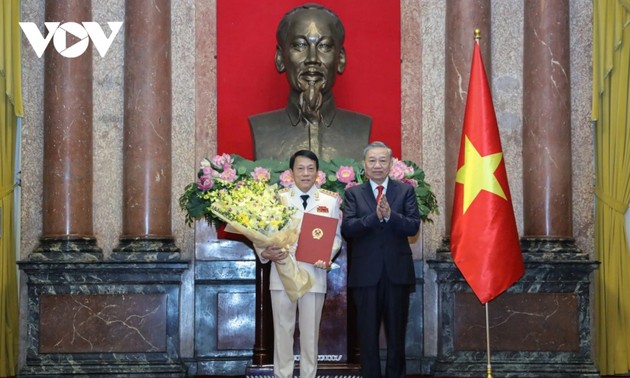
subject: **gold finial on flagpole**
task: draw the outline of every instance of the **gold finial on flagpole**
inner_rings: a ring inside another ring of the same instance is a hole
[[[481,34],[480,29],[476,28],[475,30],[474,28],[474,37],[475,41],[477,41],[478,42],[481,38]]]

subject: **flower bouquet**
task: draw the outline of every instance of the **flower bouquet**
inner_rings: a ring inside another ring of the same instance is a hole
[[[180,200],[180,206],[188,211],[187,220],[199,219],[201,213],[208,220],[214,223],[226,223],[225,231],[241,234],[251,241],[256,249],[262,249],[275,245],[290,251],[289,256],[281,262],[276,263],[276,268],[289,298],[294,302],[312,287],[311,276],[305,271],[300,269],[294,257],[294,246],[298,238],[299,219],[293,217],[297,209],[282,204],[277,195],[277,184],[267,184],[271,176],[270,171],[262,167],[254,167],[250,174],[244,174],[245,169],[235,164],[235,159],[228,155],[220,155],[210,160],[204,159],[201,164],[197,182],[189,185]],[[197,208],[199,199],[204,204],[202,209]]]

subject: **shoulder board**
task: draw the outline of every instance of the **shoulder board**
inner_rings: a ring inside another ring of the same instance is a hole
[[[320,193],[328,195],[334,197],[340,197],[338,193],[334,191],[332,191],[325,189],[319,189]]]
[[[279,190],[278,191],[279,195],[281,193],[285,193],[289,191],[291,189],[289,188],[283,188]]]

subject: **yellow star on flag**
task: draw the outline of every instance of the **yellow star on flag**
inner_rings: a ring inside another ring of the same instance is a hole
[[[483,189],[506,200],[508,200],[499,182],[494,174],[502,159],[502,153],[500,152],[484,156],[481,156],[467,136],[465,138],[465,150],[464,163],[458,170],[456,174],[456,182],[464,185],[463,213],[466,213],[468,208]]]

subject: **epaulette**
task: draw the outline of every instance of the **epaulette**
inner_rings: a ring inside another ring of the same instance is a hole
[[[283,188],[279,190],[278,189],[278,194],[285,193],[289,191],[291,189],[287,187],[285,187]]]
[[[319,191],[324,194],[326,194],[333,197],[340,198],[341,198],[339,194],[337,192],[325,189],[321,189],[320,187]]]

